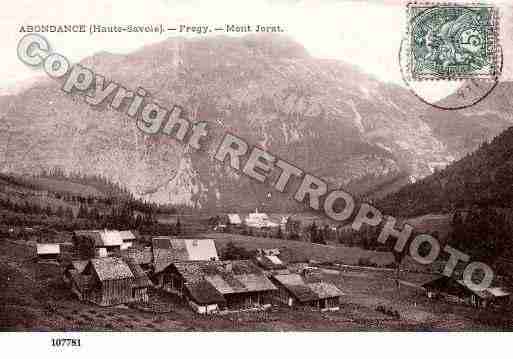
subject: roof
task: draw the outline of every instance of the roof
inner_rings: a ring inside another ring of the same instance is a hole
[[[211,239],[182,239],[185,243],[186,248],[189,256],[189,260],[213,260],[211,259],[219,260],[218,256],[214,241]]]
[[[192,283],[186,283],[185,286],[189,294],[194,301],[199,304],[225,303],[224,297],[221,294],[215,287],[206,280],[196,282]]]
[[[440,276],[442,277],[437,278],[422,285],[423,288],[429,291],[438,291],[446,293],[457,296],[463,296],[472,292],[463,282],[450,277],[444,276]]]
[[[239,260],[237,261],[197,261],[179,262],[173,263],[174,267],[187,283],[195,283],[203,281],[208,281],[220,294],[226,294],[250,292],[274,290],[277,289],[272,283],[257,266],[248,260]]]
[[[490,287],[492,288],[487,288],[486,291],[488,291],[492,296],[496,297],[500,297],[509,296],[511,295],[510,291],[505,289],[501,287]]]
[[[132,231],[126,230],[124,231],[119,231],[119,233],[121,237],[122,241],[133,241],[137,238],[136,237]]]
[[[120,246],[123,242],[122,236],[121,235],[119,231],[100,231],[100,233],[103,243],[104,246]]]
[[[326,282],[315,282],[306,284],[318,295],[320,299],[329,298],[339,297],[343,295],[343,292],[337,287],[334,284]]]
[[[218,259],[218,256],[214,241],[210,239],[183,239],[167,237],[154,237],[152,241],[153,245],[153,252],[155,272],[157,273],[162,271],[172,263],[180,261],[208,261],[212,259]]]
[[[478,291],[473,290],[466,285],[463,280],[457,280],[451,277],[441,276],[441,277],[426,283],[421,286],[425,289],[432,291],[437,291],[460,297],[467,296],[471,294],[474,294],[481,298],[492,298],[508,296],[511,294],[506,290],[500,287],[494,287],[488,288],[484,290]]]
[[[189,259],[186,247],[184,242],[180,241],[175,241],[170,237],[156,237],[152,239],[153,247],[154,269],[157,274],[162,271],[172,263],[176,261],[188,260]]]
[[[343,295],[343,292],[334,285],[326,282],[316,282],[310,283],[306,282],[304,278],[298,274],[282,274],[278,275],[274,275],[273,279],[288,290],[291,295],[301,302],[307,302],[321,299],[339,297]]]
[[[133,259],[129,258],[125,259],[126,264],[128,265],[135,279],[134,282],[133,287],[139,288],[144,287],[148,287],[152,286],[152,284],[148,278],[146,274],[142,269]]]
[[[134,276],[130,268],[126,262],[122,258],[114,257],[105,257],[101,258],[95,258],[90,260],[90,263],[99,277],[100,281],[115,280],[121,279],[134,278]]]
[[[60,245],[58,244],[41,244],[39,243],[36,245],[37,249],[37,253],[38,255],[45,254],[60,254]]]
[[[146,247],[142,249],[131,247],[126,251],[125,256],[132,259],[138,264],[148,264],[152,263],[153,259],[153,253],[151,247]]]

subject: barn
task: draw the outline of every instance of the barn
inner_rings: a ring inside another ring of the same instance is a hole
[[[75,230],[73,239],[75,248],[80,252],[80,255],[83,259],[88,258],[96,257],[100,258],[119,254],[123,245],[123,240],[119,231],[109,230],[80,230],[76,232]]]
[[[152,285],[146,274],[138,264],[132,258],[110,257],[103,257],[91,259],[87,261],[73,261],[65,267],[64,274],[64,281],[69,284],[71,290],[80,300],[93,302],[101,306],[106,306],[148,301],[148,290]]]
[[[60,245],[58,244],[49,244],[45,243],[45,244],[38,243],[36,245],[37,257],[39,261],[57,261],[60,257],[61,252],[60,249]]]
[[[477,307],[486,307],[489,305],[505,305],[509,303],[511,295],[510,291],[500,287],[490,287],[481,291],[475,291],[466,286],[464,282],[451,277],[442,276],[421,286],[425,289],[427,297],[431,299],[442,298],[450,302],[470,305]]]
[[[277,289],[252,261],[246,260],[238,260],[236,261],[192,261],[174,262],[163,271],[163,283],[162,288],[167,291],[186,298],[193,309],[202,313],[206,313],[222,309],[235,310],[266,307],[270,302],[270,294]]]
[[[342,291],[334,285],[330,283],[320,281],[310,282],[300,275],[295,274],[280,274],[272,276],[271,279],[278,289],[274,297],[276,300],[289,306],[306,306],[316,308],[322,310],[338,310],[341,296],[343,295]]]
[[[184,239],[168,237],[155,237],[152,239],[152,243],[154,270],[154,280],[157,284],[157,286],[162,286],[163,282],[162,272],[171,264],[178,261],[204,261],[217,260],[219,259],[214,241],[210,239]]]
[[[108,306],[129,303],[133,301],[132,289],[135,278],[127,263],[120,258],[116,257],[105,257],[101,258],[95,258],[90,260],[82,275],[91,276],[88,290],[85,294],[84,299],[91,301],[101,306]]]

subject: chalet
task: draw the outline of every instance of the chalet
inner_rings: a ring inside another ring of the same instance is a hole
[[[236,261],[191,261],[175,262],[167,267],[163,273],[163,289],[186,299],[194,310],[200,313],[208,313],[223,309],[234,310],[266,307],[270,302],[270,294],[277,289],[258,267],[252,262],[248,260],[238,260]]]
[[[168,237],[154,237],[152,240],[153,258],[154,264],[154,272],[156,281],[161,284],[162,280],[160,273],[172,263],[178,261],[202,261],[217,260],[219,259],[214,241],[210,239],[184,239]]]
[[[103,257],[101,258],[94,258],[86,262],[85,268],[83,261],[75,261],[65,270],[65,276],[68,280],[72,291],[80,300],[93,302],[101,306],[106,306],[131,303],[136,302],[148,302],[148,296],[147,289],[152,285],[145,273],[135,261],[116,257]]]
[[[465,304],[477,307],[486,307],[489,305],[501,305],[509,303],[511,293],[503,288],[501,287],[490,287],[481,291],[475,291],[466,286],[464,282],[451,277],[443,276],[422,285],[426,292],[427,297],[431,299],[438,298],[443,298],[451,302]]]
[[[135,234],[131,231],[126,230],[124,231],[119,231],[119,233],[121,237],[122,242],[121,246],[121,250],[126,250],[131,247],[132,247],[134,242],[135,242],[136,238]]]
[[[83,231],[75,231],[74,238],[75,248],[80,251],[83,257],[96,257],[100,258],[110,256],[115,254],[119,254],[123,245],[123,240],[119,231],[109,230],[85,230]]]
[[[276,300],[289,306],[298,306],[313,307],[323,311],[328,310],[339,310],[340,299],[343,294],[336,286],[330,283],[320,281],[314,282],[308,282],[305,278],[298,274],[279,274],[271,277],[271,279],[278,289],[274,297]]]
[[[39,261],[57,261],[60,257],[61,252],[60,249],[60,245],[58,244],[50,244],[44,243],[46,244],[37,243],[36,245],[37,257]]]

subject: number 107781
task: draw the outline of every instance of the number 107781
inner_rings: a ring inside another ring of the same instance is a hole
[[[80,339],[62,338],[52,338],[52,346],[55,347],[80,347],[81,345]]]

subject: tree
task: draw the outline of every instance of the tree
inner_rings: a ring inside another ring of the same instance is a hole
[[[177,221],[175,226],[176,230],[176,235],[178,235],[182,234],[182,232],[181,223],[179,218],[178,216]]]
[[[71,207],[66,207],[64,215],[65,219],[69,220],[70,221],[74,220],[74,215]]]
[[[56,216],[60,218],[63,218],[65,214],[65,212],[62,206],[58,206],[58,207],[56,211]]]
[[[282,225],[278,226],[277,235],[276,233],[276,238],[282,239],[283,237],[282,228],[281,230],[281,226]]]
[[[231,240],[225,247],[225,248],[221,250],[221,258],[224,260],[237,260],[250,259],[254,257],[255,253],[246,249],[242,247],[236,246]]]

